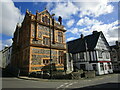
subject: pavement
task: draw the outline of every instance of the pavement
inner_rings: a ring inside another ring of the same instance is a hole
[[[77,81],[76,80],[76,79],[45,79],[32,77],[22,76],[17,77],[20,79],[28,80],[41,81],[75,81],[73,80]],[[107,75],[103,75],[97,76],[93,78],[83,78],[77,79],[78,80],[88,80],[101,79],[108,77],[111,77],[115,75],[117,76],[120,78],[120,74],[119,76],[117,75],[119,74],[105,74]]]

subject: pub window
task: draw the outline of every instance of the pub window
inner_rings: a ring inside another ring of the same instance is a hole
[[[110,69],[112,69],[112,67],[110,63],[108,63],[109,70]]]
[[[106,70],[107,70],[107,66],[106,63],[104,67],[105,69]]]
[[[49,45],[49,38],[47,37],[43,37],[43,44],[45,45]]]
[[[59,64],[63,64],[63,57],[64,59],[63,55],[64,55],[63,51],[59,51],[59,62],[58,60]]]
[[[100,51],[98,51],[98,54],[99,58],[102,58],[102,52]]]
[[[43,59],[43,64],[48,65],[49,63],[49,59]]]
[[[58,32],[58,42],[62,43],[63,41],[63,33],[62,32]]]
[[[80,59],[84,59],[84,53],[80,53]]]
[[[96,64],[91,65],[93,66],[93,70],[97,71],[97,67]]]
[[[103,71],[104,70],[103,63],[100,63],[100,70]]]
[[[109,59],[109,53],[106,53],[106,59]]]
[[[80,69],[85,70],[86,70],[85,65],[86,64],[80,64]]]

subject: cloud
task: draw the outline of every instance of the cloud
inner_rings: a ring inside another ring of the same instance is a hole
[[[100,1],[95,0],[97,1],[93,2],[71,2],[73,1],[69,2],[71,1],[65,2],[58,2],[54,3],[54,6],[53,3],[48,3],[47,5],[48,9],[52,12],[50,13],[55,13],[57,17],[60,16],[61,16],[65,19],[69,19],[69,18],[73,16],[71,15],[77,15],[78,13],[78,16],[82,17],[86,16],[99,17],[101,15],[105,15],[113,12],[114,6],[110,4],[108,0]]]
[[[12,36],[14,31],[15,31],[15,28],[17,23],[22,21],[24,16],[25,15],[22,15],[19,9],[15,7],[15,6],[12,0],[6,0],[9,2],[2,2],[2,6],[1,11],[2,9],[2,14],[0,14],[0,20],[2,20],[2,33],[9,36]]]
[[[78,14],[77,13],[79,9],[71,2],[68,2],[64,3],[55,3],[54,7],[55,6],[56,7],[52,9],[54,10],[51,10],[51,13],[55,13],[55,14],[57,17],[60,16],[64,18],[65,19],[69,19],[71,16],[72,15]]]
[[[109,4],[108,0],[103,0],[105,1],[91,2],[74,2],[74,5],[78,7],[80,10],[80,17],[83,17],[87,15],[89,16],[98,17],[101,15],[104,15],[112,12],[114,8],[113,6]]]
[[[13,41],[11,40],[13,39],[8,39],[6,40],[0,40],[0,50],[1,50],[6,46],[11,46]]]
[[[77,25],[82,26],[83,25],[87,26],[97,24],[99,25],[103,23],[104,22],[101,22],[95,19],[90,19],[87,17],[85,17],[81,19],[77,22]]]
[[[2,40],[0,40],[0,52],[2,49]]]
[[[75,22],[75,20],[73,19],[69,20],[67,23],[67,27],[71,27]]]
[[[67,30],[67,34],[69,32],[76,35],[79,35],[80,31],[78,28],[73,28],[69,30]]]
[[[101,31],[102,31],[106,38],[110,45],[111,44],[116,43],[114,42],[118,40],[118,20],[116,20],[116,21],[109,24],[96,24],[90,27],[86,28],[85,28],[82,30],[80,30],[82,33],[86,35],[91,34],[94,30]]]
[[[8,39],[3,42],[5,45],[11,46],[13,41],[11,40],[13,39]]]
[[[70,41],[76,39],[75,37],[71,37],[66,39],[68,40],[66,41]]]
[[[107,24],[104,23],[95,19],[91,19],[87,17],[84,18],[79,20],[77,24],[77,25],[84,26],[85,26],[85,28],[81,28],[80,30],[80,28],[76,28],[76,27],[71,29],[71,30],[66,31],[69,32],[70,32],[75,35],[79,35],[80,33],[84,34],[84,36],[91,34],[92,34],[93,31],[97,30],[98,31],[102,31],[110,45],[116,43],[114,42],[118,40],[118,30],[120,27],[119,25],[118,27],[118,20],[115,21],[111,23]]]

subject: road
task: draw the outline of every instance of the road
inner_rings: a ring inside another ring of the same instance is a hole
[[[110,74],[108,75],[98,76],[94,78],[88,79],[72,80],[41,80],[37,81],[33,80],[28,80],[20,79],[13,77],[3,77],[2,80],[2,88],[51,88],[52,90],[55,89],[70,89],[76,90],[82,88],[120,88],[120,74]]]

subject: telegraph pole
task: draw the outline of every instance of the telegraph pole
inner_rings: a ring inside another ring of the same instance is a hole
[[[52,67],[52,62],[51,49],[51,32],[50,21],[49,23],[49,30],[50,42],[49,40],[50,44],[50,79],[52,79],[52,69],[51,71]],[[53,30],[54,28],[54,17],[53,17],[55,14],[50,15],[52,16],[52,20]]]

